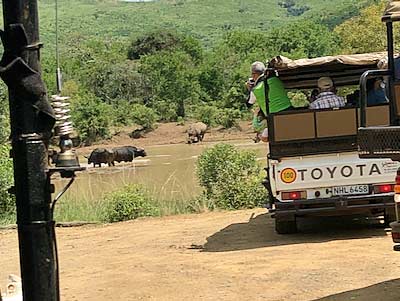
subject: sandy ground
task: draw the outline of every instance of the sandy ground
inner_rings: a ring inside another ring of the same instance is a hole
[[[337,219],[320,219],[301,221],[301,234],[281,236],[274,232],[273,219],[261,209],[230,212],[216,212],[204,214],[142,219],[109,225],[57,229],[61,269],[61,281],[62,301],[83,300],[235,300],[313,300],[340,301],[344,300],[391,301],[400,300],[400,253],[393,252],[391,238],[383,227],[360,221]],[[0,284],[5,283],[7,273],[18,273],[18,251],[16,231],[0,231]]]

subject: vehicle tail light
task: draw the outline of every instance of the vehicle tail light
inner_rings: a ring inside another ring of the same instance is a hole
[[[397,243],[400,242],[400,233],[396,232],[392,232],[392,240]]]
[[[395,183],[396,183],[394,187],[394,189],[395,193],[396,193],[400,194],[400,168],[397,172],[397,174],[395,179]]]
[[[375,185],[374,188],[374,192],[377,193],[386,193],[393,192],[394,190],[394,185],[390,184],[385,184],[381,185]]]
[[[292,191],[290,192],[282,192],[282,200],[294,200],[305,199],[306,197],[306,191]]]

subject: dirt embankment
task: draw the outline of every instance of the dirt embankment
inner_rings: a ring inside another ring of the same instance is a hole
[[[132,145],[144,148],[148,146],[174,144],[181,144],[186,143],[187,137],[186,131],[190,123],[183,125],[178,125],[175,123],[159,123],[155,130],[145,134],[143,138],[134,139],[129,136],[133,129],[128,127],[117,131],[116,135],[113,136],[112,139],[98,142],[93,145],[86,147],[82,147],[78,149],[79,153],[85,155],[91,152],[95,147],[104,147],[109,148],[126,145]],[[205,135],[204,142],[216,142],[234,140],[246,140],[253,141],[251,140],[255,135],[252,129],[251,122],[247,121],[240,121],[238,127],[228,129],[224,129],[220,127],[208,129]]]
[[[384,228],[358,221],[331,219],[301,221],[302,234],[282,236],[274,233],[273,220],[262,209],[231,212],[218,212],[157,218],[150,218],[109,225],[62,229],[57,229],[61,270],[61,293],[63,301],[87,300],[105,301],[148,300],[244,300],[293,301],[312,300],[341,301],[345,300],[368,301],[399,301],[400,281],[400,253],[393,252],[391,238]],[[17,232],[4,230],[0,235],[0,285],[4,285],[7,273],[18,273],[18,257]]]

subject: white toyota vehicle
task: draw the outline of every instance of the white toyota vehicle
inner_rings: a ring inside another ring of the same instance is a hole
[[[274,212],[276,231],[282,234],[297,232],[296,218],[301,216],[320,215],[330,216],[359,214],[368,215],[383,215],[386,223],[394,220],[394,206],[393,193],[394,181],[399,164],[391,159],[360,159],[358,153],[357,134],[361,116],[358,100],[348,103],[345,107],[338,109],[311,110],[306,107],[269,115],[268,121],[269,139],[269,149],[267,171],[268,175],[264,183],[270,195],[270,210]],[[354,90],[359,83],[361,75],[367,70],[377,69],[377,64],[386,57],[386,53],[370,53],[372,54],[346,55],[293,61],[283,57],[277,57],[270,61],[269,68],[276,70],[287,89],[310,90],[316,87],[319,77],[330,76],[338,88],[352,86]],[[365,113],[367,126],[390,126],[390,111],[389,102],[378,105],[367,107]]]

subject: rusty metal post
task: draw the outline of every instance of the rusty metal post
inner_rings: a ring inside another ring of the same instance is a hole
[[[47,163],[47,149],[49,140],[54,123],[54,113],[47,99],[46,88],[41,77],[39,50],[41,46],[39,40],[37,0],[3,0],[4,31],[0,32],[4,48],[4,53],[0,63],[0,76],[8,86],[10,107],[12,155],[14,168],[14,185],[13,192],[16,196],[17,216],[23,297],[24,301],[52,301],[59,300],[58,275],[55,262],[56,254],[54,246],[54,224],[52,220],[50,206],[51,201],[50,182]]]

